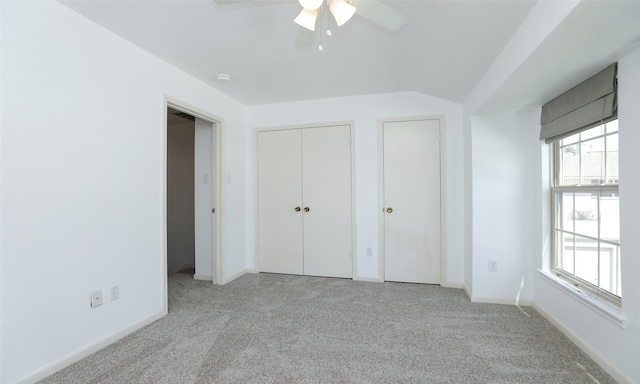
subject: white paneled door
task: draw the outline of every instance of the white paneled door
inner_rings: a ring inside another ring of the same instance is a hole
[[[383,155],[384,275],[385,281],[393,281],[436,284],[440,282],[440,121],[436,119],[426,120],[387,122],[383,124]]]
[[[352,278],[352,252],[351,135],[351,129],[349,125],[259,132],[258,137],[258,246],[260,271],[267,272]]]
[[[302,179],[301,148],[301,134],[299,130],[291,130],[260,132],[258,136],[258,236],[260,271],[291,274],[303,274],[303,261],[301,256],[303,251],[302,222],[302,200],[301,189]]]
[[[351,159],[350,126],[335,126],[333,127],[311,128],[302,130],[303,187],[302,192],[304,204],[303,218],[304,236],[304,275],[339,277],[352,277],[352,255]]]

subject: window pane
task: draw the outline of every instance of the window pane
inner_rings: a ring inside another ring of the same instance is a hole
[[[575,144],[561,148],[562,162],[562,167],[561,180],[559,181],[560,185],[577,185],[580,180],[580,166],[579,145]]]
[[[606,137],[606,144],[607,148],[606,157],[606,167],[607,183],[614,184],[619,183],[619,179],[618,146],[618,134],[614,134]]]
[[[579,236],[575,236],[575,269],[574,274],[578,277],[598,287],[598,241]]]
[[[572,274],[574,273],[574,235],[561,232],[557,231],[557,235],[558,243],[556,247],[557,256],[556,259],[556,267],[564,270]]]
[[[555,188],[555,210],[554,225],[555,231],[552,267],[562,272],[562,276],[573,276],[572,283],[592,289],[601,289],[621,298],[620,267],[620,239],[619,197],[617,187],[619,180],[619,155],[618,122],[614,121],[588,130],[560,141],[555,153],[554,161],[558,162],[551,168],[558,172],[552,179],[557,182],[553,187],[570,186],[565,193],[561,188]],[[613,302],[620,303],[608,296]]]
[[[575,205],[573,213],[573,217],[575,228],[575,233],[596,238],[598,237],[598,198],[597,194],[591,193],[575,193]]]
[[[560,228],[566,231],[574,232],[574,218],[573,193],[562,193],[561,204],[560,208],[558,210],[560,213]]]
[[[601,217],[600,230],[600,238],[607,241],[618,242],[619,244],[620,236],[620,226],[619,203],[619,197],[617,193],[610,193],[612,194],[603,193],[603,197],[600,201],[600,213]]]
[[[580,153],[581,157],[581,172],[582,176],[581,184],[584,185],[604,184],[604,138],[601,137],[597,139],[594,139],[581,143],[581,149]]]
[[[599,126],[592,128],[589,129],[585,131],[581,132],[580,137],[581,135],[581,141],[585,141],[592,138],[599,136],[602,136],[604,133],[604,125],[599,125]]]
[[[576,143],[578,142],[580,138],[580,133],[573,135],[561,140],[561,146],[565,146],[571,144]]]
[[[604,243],[601,243],[600,256],[600,271],[599,278],[600,288],[601,288],[617,296],[621,297],[620,270],[620,247]]]

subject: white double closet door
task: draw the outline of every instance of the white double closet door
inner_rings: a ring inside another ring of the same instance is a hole
[[[258,240],[259,270],[263,272],[351,278],[353,261],[352,252],[351,129],[349,125],[280,130],[258,132]]]
[[[441,208],[440,153],[440,120],[429,120],[386,122],[382,126],[383,150],[383,161],[384,269],[385,280],[389,281],[440,284],[441,247],[440,242]]]

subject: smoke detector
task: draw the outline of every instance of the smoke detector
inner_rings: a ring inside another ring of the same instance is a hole
[[[217,80],[222,83],[229,83],[231,80],[231,76],[228,74],[222,74],[222,73],[217,75]]]

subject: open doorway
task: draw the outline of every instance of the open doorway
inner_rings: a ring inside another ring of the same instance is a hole
[[[195,117],[183,112],[168,107],[167,114],[167,232],[167,272],[171,274],[176,273],[195,274],[195,214],[194,157]]]
[[[216,121],[167,102],[166,139],[166,258],[167,274],[179,273],[191,275],[196,279],[220,282],[219,240],[218,229],[220,225],[216,206],[221,199],[218,190],[219,140],[220,128]]]

